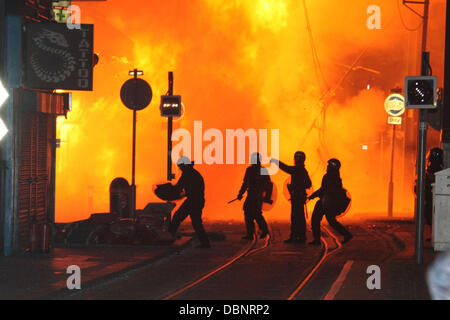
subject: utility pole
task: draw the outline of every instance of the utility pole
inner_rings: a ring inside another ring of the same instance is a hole
[[[423,26],[422,31],[422,52],[426,52],[427,40],[428,25],[429,11],[429,0],[424,0],[423,4],[424,4]]]

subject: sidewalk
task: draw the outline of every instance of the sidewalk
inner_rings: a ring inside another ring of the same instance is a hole
[[[150,263],[176,252],[180,250],[193,239],[189,237],[182,237],[171,246],[101,246],[78,248],[56,248],[49,254],[22,253],[11,257],[0,257],[0,299],[49,299],[65,293],[69,293],[66,283],[67,279],[70,275],[65,272],[70,265],[78,265],[81,270],[81,287],[85,288],[118,276],[127,271]]]

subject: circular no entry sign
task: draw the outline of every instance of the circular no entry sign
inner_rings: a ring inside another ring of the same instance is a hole
[[[147,107],[150,103],[152,99],[152,91],[150,86],[145,80],[138,78],[134,78],[128,80],[122,85],[120,93],[121,100],[126,107],[132,110],[141,110]]]

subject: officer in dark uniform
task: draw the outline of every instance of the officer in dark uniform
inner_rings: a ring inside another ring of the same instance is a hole
[[[279,166],[281,170],[291,175],[291,183],[287,185],[291,198],[291,231],[290,238],[284,241],[287,243],[297,242],[302,243],[306,243],[306,228],[305,211],[304,209],[307,198],[306,188],[307,189],[311,188],[312,184],[308,173],[305,167],[305,161],[306,157],[304,152],[298,150],[294,155],[294,166],[289,166],[276,159],[271,159],[271,161]]]
[[[431,184],[435,182],[435,173],[439,171],[443,170],[443,150],[439,148],[434,148],[430,150],[428,157],[428,165],[426,169],[425,182],[425,195],[424,200],[425,220],[428,225],[432,226],[432,211],[433,205],[432,188]]]
[[[265,197],[270,196],[266,193],[271,191],[271,187],[272,187],[268,171],[261,166],[261,157],[259,153],[254,153],[251,157],[251,165],[246,170],[243,182],[237,197],[241,201],[244,193],[247,192],[247,196],[243,206],[247,232],[247,235],[242,238],[248,240],[253,240],[255,230],[254,221],[256,221],[261,231],[260,238],[264,238],[269,234],[267,224],[262,214],[262,205]]]
[[[191,219],[192,225],[201,244],[200,244],[199,248],[210,248],[210,243],[207,235],[204,229],[201,216],[205,201],[204,196],[204,180],[200,173],[194,169],[194,163],[190,161],[188,157],[181,157],[177,163],[182,173],[180,178],[174,187],[187,198],[174,214],[170,226],[169,231],[174,237],[179,226],[186,218],[189,215]]]
[[[337,215],[341,213],[332,205],[334,198],[338,195],[342,194],[343,188],[339,170],[342,164],[336,159],[330,159],[328,162],[327,171],[322,180],[321,188],[312,194],[309,198],[310,200],[319,197],[320,199],[316,204],[312,216],[312,221],[311,221],[314,240],[309,244],[316,245],[320,245],[321,231],[319,226],[324,215],[332,228],[345,237],[342,243],[348,242],[353,236],[345,227],[336,220]]]

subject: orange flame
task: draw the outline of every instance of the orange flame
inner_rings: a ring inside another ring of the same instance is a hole
[[[56,221],[70,221],[87,218],[92,212],[107,212],[109,208],[109,184],[116,177],[122,176],[130,181],[132,113],[121,104],[119,94],[122,83],[129,78],[128,71],[137,68],[144,71],[144,78],[152,85],[153,101],[147,109],[138,112],[137,139],[137,207],[142,208],[149,202],[157,200],[152,191],[152,185],[166,177],[166,119],[159,116],[159,96],[167,92],[167,71],[174,71],[175,81],[174,93],[181,94],[187,114],[174,125],[193,131],[193,121],[202,119],[204,128],[230,129],[241,128],[280,129],[280,158],[292,164],[294,151],[303,150],[307,156],[306,165],[312,178],[315,189],[319,188],[328,157],[338,157],[342,163],[342,178],[353,199],[350,216],[357,216],[359,212],[386,215],[391,131],[383,105],[390,88],[401,85],[407,73],[417,74],[419,30],[411,33],[405,29],[399,17],[399,7],[404,23],[412,27],[421,23],[415,15],[392,0],[377,0],[381,10],[382,30],[369,30],[366,25],[368,6],[374,4],[372,0],[299,1],[289,0],[140,0],[81,3],[83,23],[95,23],[95,51],[100,53],[100,62],[95,68],[94,92],[74,93],[73,109],[66,119],[58,119],[58,130],[61,146],[57,154]],[[246,167],[242,165],[199,165],[198,170],[205,176],[207,201],[204,213],[205,219],[242,219],[241,205],[225,205],[237,195]],[[411,213],[413,209],[414,149],[401,147],[405,134],[404,128],[400,132],[396,160],[395,180],[396,184],[395,211]],[[431,9],[429,46],[437,71],[442,64],[444,0],[433,1]],[[290,217],[288,201],[280,196],[276,208],[266,214],[269,218],[286,219]],[[280,191],[287,176],[281,172],[272,178]]]

